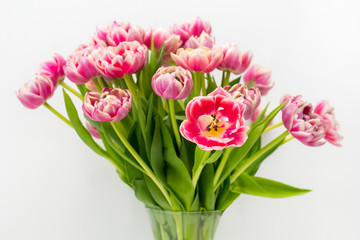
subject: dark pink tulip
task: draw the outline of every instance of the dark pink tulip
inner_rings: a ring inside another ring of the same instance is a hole
[[[189,96],[191,92],[193,87],[193,83],[192,78],[190,72],[180,67],[176,66],[171,66],[169,67],[160,67],[152,78],[152,87],[155,93],[159,96],[163,97],[167,99],[184,99]]]
[[[244,112],[244,116],[245,120],[250,119],[254,111],[256,110],[260,103],[261,99],[261,94],[258,88],[253,88],[252,86],[249,90],[246,85],[242,84],[236,84],[228,90],[232,97],[239,102],[243,103],[246,107]]]
[[[50,78],[45,75],[37,74],[33,79],[25,83],[25,85],[20,89],[16,91],[16,94],[18,98],[24,106],[31,109],[35,109],[41,105],[49,98],[53,95],[55,88]]]
[[[180,129],[181,134],[188,140],[194,142],[202,149],[207,151],[216,150],[220,150],[232,146],[240,146],[244,144],[247,138],[245,122],[243,115],[245,109],[245,105],[240,104],[230,97],[226,91],[217,90],[211,94],[212,95],[196,97],[189,102],[186,108],[186,115],[187,119],[182,122]]]
[[[201,47],[196,49],[187,49],[179,48],[176,54],[171,53],[171,58],[180,66],[187,70],[201,72],[208,73],[214,70],[221,62],[223,58],[222,52],[218,48],[210,49],[205,47]]]
[[[132,42],[124,42],[120,43],[117,47],[108,47],[104,49],[97,49],[93,51],[92,56],[94,60],[95,66],[101,74],[101,75],[112,78],[122,78],[126,74],[131,74],[136,72],[140,70],[145,66],[147,59],[147,47],[138,43],[136,40]]]
[[[251,66],[244,75],[243,77],[243,81],[247,84],[253,83],[252,84],[251,86],[258,87],[262,95],[266,95],[270,89],[274,86],[274,82],[273,84],[270,79],[271,77],[271,70],[269,69],[264,68],[259,65],[255,65]]]
[[[85,115],[91,119],[95,121],[101,121],[112,122],[119,121],[125,117],[126,117],[132,105],[132,96],[129,90],[125,89],[125,90],[118,88],[113,89],[109,88],[104,88],[101,93],[96,92],[92,92],[86,93],[84,102],[82,108]]]
[[[154,46],[156,50],[160,50],[161,47],[164,42],[164,52],[165,54],[169,54],[171,52],[176,52],[177,49],[181,46],[182,42],[180,39],[180,37],[174,34],[172,34],[167,30],[162,28],[158,28],[152,32],[152,37],[154,42]]]
[[[339,147],[341,146],[340,141],[344,138],[339,134],[340,127],[338,123],[335,118],[334,109],[334,108],[330,106],[328,102],[323,100],[315,106],[314,112],[318,114],[322,117],[323,123],[324,121],[326,126],[325,131],[325,140],[334,145]]]
[[[64,77],[64,72],[63,67],[65,66],[66,62],[64,58],[59,54],[55,53],[53,59],[45,62],[40,65],[40,69],[39,72],[41,75],[45,75],[52,81],[54,86],[58,86],[57,85],[59,81],[63,81]]]
[[[319,146],[324,144],[326,142],[322,139],[325,137],[326,125],[321,116],[313,112],[313,108],[310,103],[304,102],[300,99],[300,95],[292,98],[287,95],[282,99],[287,102],[282,110],[282,119],[284,125],[292,135],[293,137],[297,139],[304,144],[310,146]]]
[[[201,32],[203,33],[199,36],[192,36],[188,39],[184,45],[184,49],[189,48],[193,49],[201,47],[213,48],[214,44],[215,44],[215,40],[214,36],[205,32]]]
[[[171,28],[171,32],[175,34],[180,36],[184,44],[191,36],[200,36],[202,32],[207,32],[205,33],[211,34],[211,26],[209,22],[203,20],[199,17],[196,18],[185,22],[179,25],[175,25]]]
[[[82,47],[80,48],[69,56],[67,60],[65,67],[64,65],[64,70],[65,74],[69,80],[77,84],[83,84],[87,82],[92,78],[98,76],[99,74],[96,68],[91,54],[94,49],[94,48],[86,46],[87,47]]]
[[[86,127],[89,132],[94,138],[98,138],[99,139],[101,138],[97,130],[97,128],[92,125],[87,121],[86,122]]]
[[[223,59],[222,63],[218,66],[218,69],[225,71],[230,71],[236,75],[238,75],[244,72],[249,66],[253,57],[253,53],[249,51],[241,52],[236,44],[230,44],[228,43],[220,48],[223,53]]]

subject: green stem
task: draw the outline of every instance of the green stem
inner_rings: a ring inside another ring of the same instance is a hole
[[[84,101],[84,97],[79,93],[71,87],[68,85],[63,81],[61,81],[60,84],[61,85],[66,89],[72,93],[76,96],[83,101]]]
[[[61,114],[46,102],[44,102],[43,105],[58,117],[67,124],[71,127],[73,128],[73,127],[70,121]]]
[[[223,79],[221,86],[223,87],[229,85],[229,81],[231,73],[230,71],[226,71],[225,73],[226,73],[224,78]]]
[[[221,174],[225,166],[229,156],[233,148],[234,147],[228,147],[225,151],[223,156],[217,169],[215,173],[214,179],[213,182],[214,190],[216,190],[218,188],[219,184],[218,182],[221,176]]]
[[[199,166],[198,167],[195,172],[193,176],[192,181],[194,189],[195,189],[199,178],[201,174],[203,167],[204,169],[205,164],[202,163],[207,159],[208,159],[209,155],[210,155],[211,151],[206,151],[203,156]]]
[[[282,125],[284,124],[281,122],[280,122],[274,125],[272,125],[266,128],[263,133],[265,133]]]
[[[114,82],[114,86],[117,88],[120,88],[120,80],[121,79],[117,78],[115,80],[114,78],[113,84]]]
[[[244,160],[242,165],[231,175],[230,179],[230,183],[233,183],[241,174],[242,173],[264,153],[273,147],[277,144],[278,144],[278,140],[286,137],[289,133],[287,130],[285,131],[275,139],[268,144],[264,147],[248,158]]]
[[[101,93],[102,91],[102,89],[99,82],[98,78],[93,78],[92,80],[96,89],[97,89],[97,91]]]
[[[292,136],[287,137],[284,141],[283,141],[281,145],[282,145],[292,140],[293,139],[295,138]]]
[[[128,141],[123,135],[117,125],[116,122],[111,122],[111,124],[119,138],[121,140],[125,147],[135,159],[144,170],[146,174],[155,184],[163,194],[170,206],[171,207],[173,206],[168,193],[164,187],[157,178],[153,172],[149,167],[143,160],[141,157],[131,145]]]
[[[131,74],[125,74],[124,77],[125,82],[132,95],[134,96],[133,98],[135,105],[136,107],[137,105],[137,97],[135,97],[137,93],[138,88],[134,81],[134,80]]]
[[[176,142],[180,151],[181,148],[181,140],[179,130],[175,116],[175,111],[174,100],[172,99],[168,99],[169,107],[169,114],[173,130],[175,137]]]

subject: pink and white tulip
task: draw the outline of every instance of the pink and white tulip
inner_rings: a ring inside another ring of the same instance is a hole
[[[86,127],[89,132],[94,138],[98,138],[99,139],[101,138],[98,132],[97,128],[92,125],[87,121],[86,122]]]
[[[96,68],[91,54],[94,49],[95,48],[89,47],[84,47],[86,48],[81,48],[70,55],[64,67],[64,70],[65,74],[69,80],[77,84],[83,84],[89,81],[90,79],[99,75],[98,71]]]
[[[201,47],[213,48],[214,44],[215,44],[215,40],[214,36],[205,32],[202,32],[200,36],[192,36],[188,39],[184,45],[184,48],[189,48],[193,49]]]
[[[55,88],[59,82],[64,80],[64,72],[63,67],[65,66],[66,62],[64,58],[59,54],[55,53],[53,59],[45,62],[40,65],[39,74],[44,75],[46,75],[52,82]]]
[[[341,146],[340,142],[343,138],[340,134],[339,132],[340,128],[339,123],[336,121],[333,107],[331,107],[327,101],[322,101],[316,105],[314,111],[316,113],[322,117],[323,123],[324,121],[326,126],[325,131],[325,140],[334,145],[339,147]]]
[[[171,52],[176,52],[177,49],[181,46],[182,42],[179,36],[174,34],[171,34],[168,30],[161,28],[157,28],[157,29],[153,31],[152,36],[154,42],[154,46],[157,51],[159,51],[161,47],[164,42],[164,51],[165,55]]]
[[[180,129],[181,134],[188,140],[197,144],[202,149],[207,151],[216,150],[220,150],[232,146],[240,146],[244,144],[247,138],[245,122],[243,115],[246,105],[240,104],[233,99],[229,97],[225,90],[221,91],[217,90],[218,93],[211,94],[213,95],[196,97],[189,102],[186,108],[186,115],[187,119],[182,122]]]
[[[306,102],[302,101],[299,96],[292,98],[286,96],[282,98],[288,102],[285,105],[282,110],[282,120],[285,127],[286,127],[293,137],[297,139],[304,144],[310,146],[321,146],[326,142],[322,139],[325,137],[326,125],[321,116],[313,112],[313,108],[311,104]]]
[[[261,66],[256,64],[252,66],[251,66],[244,75],[243,80],[246,84],[248,84],[252,83],[251,86],[259,88],[260,91],[262,95],[266,95],[270,89],[274,86],[274,82],[273,84],[270,79],[271,77],[271,70],[269,69],[264,68]]]
[[[169,67],[160,67],[152,78],[152,87],[155,93],[156,94],[167,99],[184,99],[189,96],[192,91],[193,85],[192,77],[190,72],[180,67],[176,66],[171,66]]]
[[[85,82],[85,87],[91,92],[97,92],[97,90],[95,85],[93,81],[91,80],[89,81],[86,83]]]
[[[131,42],[124,42],[120,43],[117,47],[108,47],[104,49],[97,49],[93,52],[92,56],[94,60],[95,66],[102,76],[113,78],[122,78],[126,74],[131,74],[136,72],[140,70],[145,66],[147,59],[147,49],[145,45],[141,45],[136,41]]]
[[[249,90],[246,85],[242,84],[238,83],[240,84],[236,84],[228,90],[228,91],[233,98],[237,101],[243,103],[246,107],[244,112],[244,116],[245,120],[250,119],[252,115],[259,105],[261,100],[261,94],[258,88],[253,88],[252,86]]]
[[[52,81],[49,77],[45,75],[37,74],[34,78],[24,84],[24,86],[20,89],[16,91],[16,95],[17,97],[24,106],[31,109],[34,109],[40,106],[49,98],[53,95],[55,88]]]
[[[200,36],[202,32],[207,32],[205,33],[211,34],[211,26],[209,22],[203,20],[199,17],[196,18],[185,22],[179,25],[175,25],[171,28],[171,32],[175,34],[180,36],[184,44],[191,36]]]
[[[205,47],[201,47],[196,49],[187,49],[179,48],[176,54],[171,53],[171,58],[180,66],[187,70],[201,72],[208,73],[214,70],[221,62],[223,58],[222,52],[218,48],[210,49]]]
[[[249,66],[252,60],[253,56],[252,52],[249,51],[241,52],[236,44],[228,43],[220,48],[223,53],[223,59],[222,63],[218,66],[218,69],[225,71],[230,71],[236,75],[238,75],[244,72]]]
[[[99,121],[112,122],[119,121],[128,115],[128,113],[132,105],[132,96],[129,90],[125,89],[125,90],[118,88],[113,89],[109,88],[104,88],[101,93],[96,92],[92,92],[86,93],[83,104],[82,108],[85,115],[91,119],[95,121]]]
[[[100,40],[107,41],[107,36],[112,30],[112,29],[116,28],[120,28],[127,32],[131,27],[131,25],[129,22],[121,21],[113,21],[110,25],[103,27],[97,28],[97,32],[96,33]]]

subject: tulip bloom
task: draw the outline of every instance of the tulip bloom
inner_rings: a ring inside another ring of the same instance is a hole
[[[249,66],[253,57],[253,55],[250,51],[246,51],[242,54],[241,52],[236,44],[230,44],[228,43],[220,48],[223,54],[223,59],[222,63],[218,66],[218,69],[225,71],[230,71],[236,75],[238,75],[244,72]]]
[[[340,141],[344,138],[339,134],[340,127],[338,123],[335,118],[334,109],[335,108],[331,107],[327,101],[322,101],[316,105],[314,111],[316,113],[320,115],[325,123],[326,126],[325,131],[325,140],[326,140],[332,144],[339,147],[341,146]]]
[[[138,71],[145,66],[147,59],[147,49],[145,45],[141,45],[136,41],[131,42],[125,42],[121,43],[116,47],[108,47],[104,49],[96,49],[92,54],[95,64],[95,66],[101,74],[106,77],[115,78],[122,78],[126,74],[130,74],[134,73]]]
[[[181,46],[182,42],[180,39],[180,37],[178,35],[172,34],[167,30],[162,28],[157,28],[157,29],[153,31],[152,36],[154,42],[154,46],[156,50],[160,50],[161,47],[164,42],[164,53],[167,54],[171,52],[174,52]]]
[[[237,147],[243,145],[247,138],[245,122],[243,115],[246,106],[233,100],[224,90],[218,90],[207,96],[201,97],[196,97],[189,102],[186,108],[186,115],[187,119],[182,122],[180,129],[181,134],[188,140],[194,142],[202,149],[207,151],[216,150],[221,150],[228,147],[233,146]]]
[[[192,36],[188,39],[184,45],[184,48],[189,48],[193,49],[201,47],[213,48],[214,44],[215,44],[215,40],[214,36],[205,32],[202,32],[200,36]]]
[[[16,94],[21,103],[26,107],[31,109],[35,109],[41,105],[49,98],[53,95],[55,88],[51,79],[46,75],[37,74],[33,79],[25,83],[25,85],[20,89],[16,91]]]
[[[87,121],[86,122],[86,127],[89,132],[94,138],[98,138],[99,139],[101,138],[97,130],[97,128],[92,125]]]
[[[94,49],[94,48],[86,46],[85,48],[81,48],[70,55],[64,67],[64,70],[65,74],[69,80],[77,84],[83,84],[87,82],[92,78],[98,76],[98,71],[95,66],[91,54]]]
[[[101,93],[96,92],[92,92],[86,93],[84,102],[82,108],[85,115],[91,119],[95,121],[99,121],[112,122],[119,121],[125,117],[126,117],[132,105],[132,96],[129,90],[125,89],[125,90],[118,88],[111,89],[106,87],[102,91]]]
[[[274,86],[274,83],[271,83],[270,79],[271,77],[271,70],[269,69],[264,68],[259,65],[254,65],[248,69],[243,78],[243,80],[246,84],[250,84],[252,81],[254,85],[250,85],[259,88],[260,91],[262,95],[266,95],[270,89]]]
[[[261,100],[261,94],[258,88],[253,88],[252,86],[249,90],[246,85],[242,84],[236,84],[228,90],[231,96],[239,102],[243,103],[246,107],[244,112],[244,116],[245,120],[250,119],[253,113],[259,105]]]
[[[321,146],[326,142],[322,139],[325,137],[326,125],[322,120],[321,116],[313,112],[313,108],[311,104],[300,100],[301,96],[297,96],[291,99],[288,95],[282,98],[287,102],[282,110],[282,118],[284,126],[286,127],[293,137],[297,139],[304,144],[310,146]]]
[[[65,66],[66,62],[64,58],[59,54],[55,53],[55,54],[52,60],[44,62],[40,66],[39,74],[44,75],[45,75],[53,82],[53,86],[56,87],[59,81],[63,81],[64,77],[64,72],[63,67]]]
[[[104,27],[98,28],[97,29],[97,34],[98,38],[104,41],[108,40],[107,39],[107,36],[112,29],[117,28],[121,28],[125,31],[127,32],[131,27],[130,23],[129,22],[121,21],[114,21],[109,25]]]
[[[171,32],[175,34],[180,36],[182,41],[185,43],[191,36],[200,36],[202,32],[207,32],[205,33],[211,34],[211,26],[209,22],[203,20],[199,17],[196,18],[185,22],[179,25],[175,25],[171,28]]]
[[[193,87],[193,83],[192,78],[190,72],[180,67],[176,66],[169,67],[160,67],[155,74],[152,79],[152,87],[155,93],[159,96],[163,97],[167,99],[184,99],[189,96],[191,92]]]
[[[201,72],[208,73],[214,70],[221,62],[223,58],[222,52],[218,49],[214,48],[215,49],[211,49],[204,47],[194,49],[187,49],[179,48],[176,54],[171,53],[171,58],[180,66],[187,70]]]

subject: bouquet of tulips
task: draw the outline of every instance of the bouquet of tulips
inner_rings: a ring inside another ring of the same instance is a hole
[[[134,190],[136,197],[151,209],[186,212],[224,211],[241,193],[265,197],[279,198],[305,194],[308,190],[294,187],[272,180],[256,176],[257,171],[264,160],[280,146],[294,138],[309,146],[319,146],[327,142],[339,147],[342,138],[332,108],[327,101],[322,101],[315,106],[301,99],[300,95],[294,96],[286,95],[281,98],[279,106],[271,111],[266,107],[260,108],[261,98],[269,92],[274,85],[271,81],[271,71],[259,65],[251,65],[253,54],[249,51],[240,51],[236,44],[226,44],[216,48],[209,22],[197,18],[168,29],[133,27],[128,22],[113,22],[108,26],[97,29],[89,44],[82,44],[65,59],[57,53],[52,60],[43,63],[33,79],[16,92],[18,98],[25,107],[33,109],[43,105],[71,127],[92,150],[112,163],[121,179]],[[60,84],[62,86],[67,118],[48,104],[48,100]],[[262,135],[270,130],[280,126],[284,126],[284,132],[265,145],[262,144]],[[283,121],[273,125],[273,119],[280,112]],[[82,103],[82,113],[78,112],[74,103]],[[222,73],[222,79],[215,79],[214,70]],[[65,77],[75,86],[76,90],[64,81]]]

